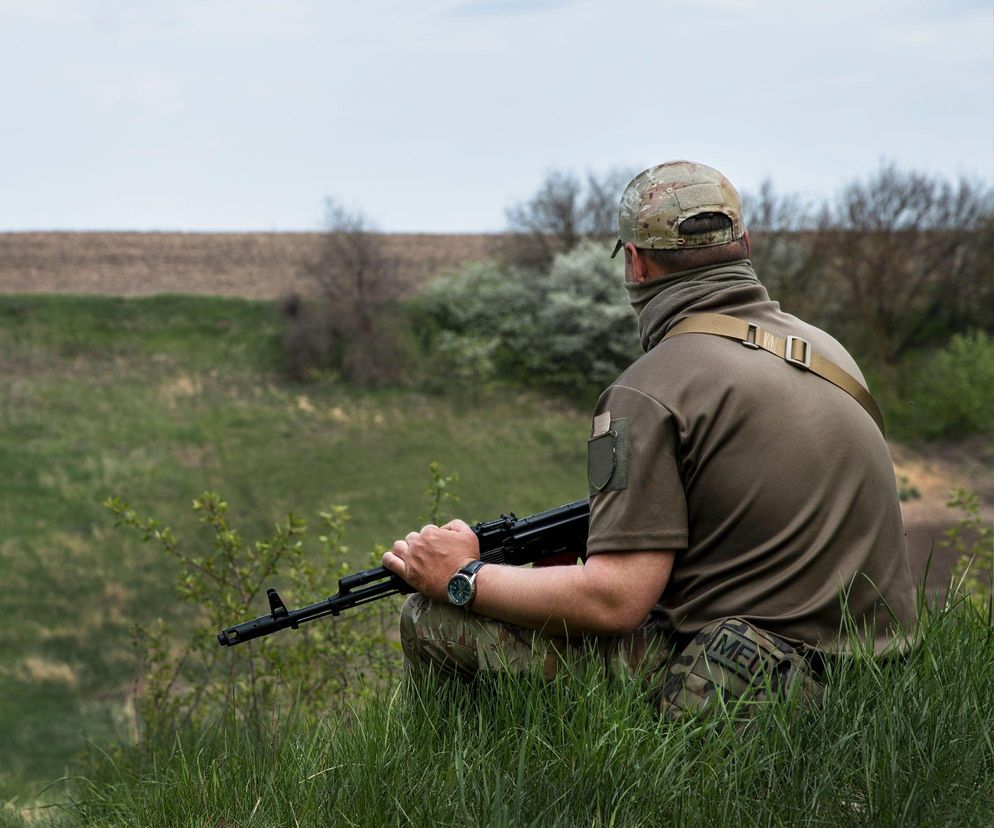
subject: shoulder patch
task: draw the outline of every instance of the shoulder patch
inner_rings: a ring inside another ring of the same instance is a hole
[[[603,491],[627,489],[627,419],[610,420],[606,431],[597,434],[597,423],[595,419],[595,434],[588,441],[588,455],[587,472],[590,496]]]

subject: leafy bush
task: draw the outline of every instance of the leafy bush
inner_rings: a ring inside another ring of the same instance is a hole
[[[541,273],[490,262],[477,262],[429,284],[416,301],[415,312],[431,354],[441,354],[448,372],[457,376],[475,374],[478,380],[493,380],[497,375],[570,396],[588,395],[608,385],[639,353],[634,317],[623,286],[622,261],[610,259],[607,246],[591,242],[556,257],[548,272]]]
[[[906,362],[899,383],[905,389],[899,402],[892,403],[896,424],[901,431],[927,437],[952,437],[994,431],[994,337],[982,330],[954,335],[946,347],[929,356]]]
[[[152,540],[181,564],[176,586],[179,598],[193,607],[195,627],[186,644],[177,650],[174,634],[161,620],[147,628],[136,627],[135,641],[141,663],[135,698],[136,736],[153,751],[183,728],[202,730],[224,716],[234,723],[245,724],[255,737],[290,713],[299,722],[311,723],[329,710],[340,709],[395,682],[400,673],[400,651],[387,632],[395,626],[395,608],[389,600],[351,613],[345,623],[309,623],[294,632],[256,639],[233,650],[219,647],[215,632],[260,615],[263,589],[279,575],[287,585],[288,604],[311,603],[337,591],[334,581],[353,570],[345,538],[349,516],[346,506],[334,506],[319,514],[323,525],[317,556],[307,554],[303,542],[307,530],[303,521],[289,513],[268,538],[247,544],[227,520],[228,505],[216,494],[207,492],[193,502],[193,509],[212,533],[211,550],[203,554],[188,553],[171,530],[152,518],[142,518],[118,497],[109,498],[105,504],[120,525],[139,531],[145,541]],[[459,501],[451,488],[457,477],[444,474],[438,462],[429,465],[427,522],[443,522],[443,509]],[[378,566],[384,549],[376,547],[368,557],[368,566]]]
[[[141,517],[118,497],[106,502],[120,524],[136,530],[181,564],[176,586],[179,597],[193,608],[194,630],[178,652],[173,633],[163,621],[136,630],[136,645],[142,665],[136,688],[136,735],[150,747],[170,740],[178,727],[201,728],[224,715],[245,722],[254,734],[275,717],[292,711],[306,720],[398,675],[399,653],[386,641],[383,601],[378,604],[381,616],[348,619],[348,623],[318,623],[238,647],[236,651],[219,648],[215,631],[261,614],[263,589],[279,574],[285,578],[289,598],[310,603],[330,593],[333,580],[349,571],[345,533],[348,518],[347,507],[336,506],[320,514],[324,528],[317,557],[304,554],[305,523],[290,513],[269,538],[247,544],[227,520],[227,503],[208,491],[192,504],[213,536],[209,551],[202,554],[187,552],[173,532],[153,519]],[[378,562],[379,553],[374,551],[369,563]]]

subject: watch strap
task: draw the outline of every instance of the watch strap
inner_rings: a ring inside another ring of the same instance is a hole
[[[458,572],[472,577],[487,563],[481,560],[477,559],[463,566]]]
[[[468,582],[470,586],[470,595],[469,600],[464,603],[458,602],[453,600],[451,592],[449,592],[449,599],[452,604],[469,611],[476,598],[476,577],[480,569],[485,565],[484,561],[478,559],[468,563],[459,569],[452,577],[449,582],[449,589],[451,589],[453,584],[459,580],[463,580]]]

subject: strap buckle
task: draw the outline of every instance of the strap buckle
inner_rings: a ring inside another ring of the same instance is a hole
[[[742,345],[749,348],[759,350],[760,346],[757,341],[758,335],[758,326],[752,323],[748,323],[746,338],[742,340],[740,340]]]
[[[786,339],[786,346],[784,358],[788,363],[804,370],[809,370],[810,368],[812,350],[810,344],[802,338],[795,336],[788,335]],[[795,342],[803,345],[803,355],[800,359],[793,357],[793,347]]]

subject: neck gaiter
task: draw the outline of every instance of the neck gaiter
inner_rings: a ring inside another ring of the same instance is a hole
[[[643,350],[647,352],[659,342],[677,321],[677,317],[688,307],[718,292],[729,288],[758,283],[758,279],[749,260],[743,260],[704,267],[678,273],[645,283],[626,282],[625,286],[629,293],[630,302],[638,316],[638,326]]]

